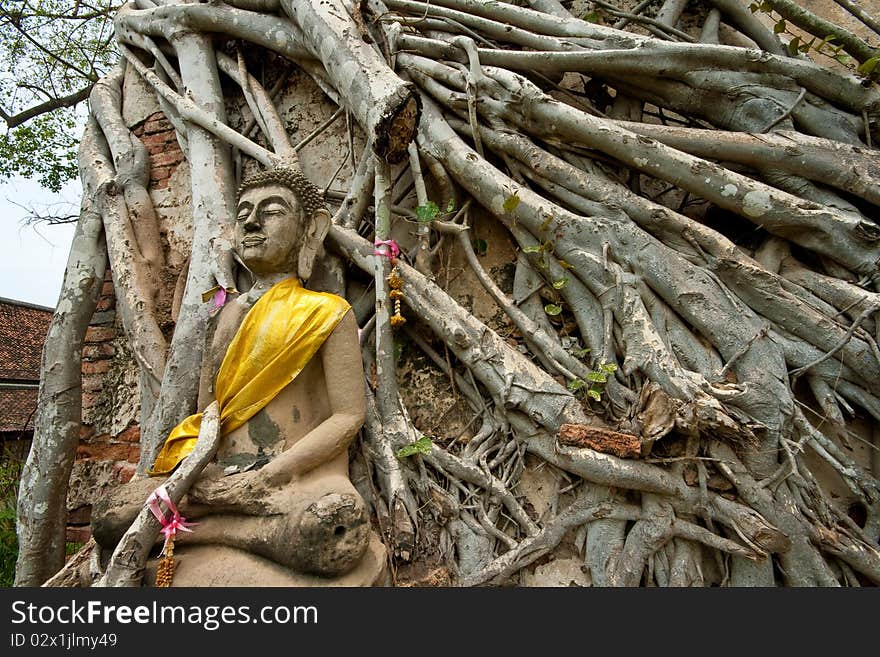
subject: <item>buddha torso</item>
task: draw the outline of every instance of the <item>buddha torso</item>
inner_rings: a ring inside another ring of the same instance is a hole
[[[218,469],[231,473],[259,468],[296,443],[330,416],[332,412],[327,400],[326,378],[320,351],[306,365],[296,378],[279,393],[269,404],[250,419],[247,423],[222,437],[214,464],[203,475],[204,479],[217,476]],[[214,384],[228,346],[252,304],[242,297],[226,305],[216,319],[213,335],[209,335],[210,347],[202,378],[199,403],[201,409],[214,398]],[[347,475],[347,454],[340,455],[311,472],[308,476],[318,476],[336,472]]]

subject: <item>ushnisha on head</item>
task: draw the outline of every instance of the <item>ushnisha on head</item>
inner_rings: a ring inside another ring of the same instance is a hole
[[[278,167],[254,175],[243,182],[238,191],[238,201],[234,234],[236,252],[246,266],[258,277],[272,274],[289,273],[304,281],[310,277],[315,258],[330,226],[330,215],[317,188],[296,168]]]

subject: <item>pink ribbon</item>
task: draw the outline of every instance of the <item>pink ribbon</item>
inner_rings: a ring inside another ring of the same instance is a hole
[[[171,499],[164,485],[161,485],[149,496],[146,503],[150,510],[162,526],[161,532],[165,537],[165,542],[163,546],[164,553],[169,543],[176,535],[178,531],[193,532],[189,527],[197,525],[198,523],[188,523],[185,518],[181,516],[176,506]],[[161,509],[160,501],[164,503],[171,514],[171,518],[166,518],[165,512]]]
[[[212,314],[217,312],[224,306],[227,301],[227,292],[224,288],[220,287],[214,295],[213,300]]]
[[[400,253],[400,248],[394,239],[385,240],[377,240],[373,244],[377,247],[372,254],[387,257],[392,260],[396,259]],[[379,249],[383,246],[387,246],[387,251]]]

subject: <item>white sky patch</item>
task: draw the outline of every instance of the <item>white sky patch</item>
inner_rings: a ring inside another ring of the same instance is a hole
[[[78,181],[73,181],[65,186],[60,194],[53,194],[34,181],[16,178],[0,185],[0,296],[44,306],[52,307],[56,305],[76,224],[53,226],[43,223],[33,226],[24,224],[28,207],[41,214],[78,214],[81,189]]]

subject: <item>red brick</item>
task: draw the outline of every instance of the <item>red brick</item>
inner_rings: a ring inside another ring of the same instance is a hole
[[[153,114],[143,125],[143,132],[148,135],[150,134],[172,130],[173,126],[170,121],[161,114]]]
[[[103,390],[103,376],[98,374],[85,374],[82,378],[82,390],[85,392],[95,393]]]
[[[111,364],[111,360],[99,360],[95,361],[82,361],[82,370],[83,374],[102,374],[106,372],[110,369]]]
[[[162,166],[158,167],[153,167],[150,172],[150,178],[152,182],[157,182],[168,179],[170,177],[172,168],[169,166]]]
[[[140,448],[139,444],[132,444],[129,448],[127,460],[130,462],[135,464],[138,463],[140,454]]]
[[[178,149],[173,150],[167,150],[155,155],[150,155],[150,162],[153,167],[158,167],[168,165],[175,165],[180,163],[183,159],[183,153]]]
[[[149,153],[153,154],[161,152],[165,150],[172,137],[173,139],[173,133],[169,132],[161,132],[159,133],[149,134],[140,138],[140,140],[144,145]]]
[[[102,297],[107,296],[114,295],[114,287],[111,279],[105,281],[102,287],[101,294]]]
[[[66,529],[66,541],[69,542],[78,543],[82,544],[87,542],[91,536],[91,530],[89,525],[85,525],[83,526],[68,526]]]
[[[128,461],[132,447],[127,443],[116,443],[94,442],[91,443],[82,443],[78,446],[76,455],[78,459],[92,459],[106,461]]]
[[[98,343],[108,341],[114,339],[116,336],[116,329],[111,326],[89,326],[85,335],[85,343]]]
[[[111,437],[109,433],[101,433],[103,434],[98,434],[93,437],[89,442],[94,443],[106,444],[111,442]]]
[[[140,433],[139,426],[131,426],[118,435],[116,439],[120,441],[134,443],[139,443],[140,439]]]
[[[88,392],[83,392],[82,399],[82,409],[90,409],[95,408],[98,404],[99,399],[99,395],[95,392],[90,391]]]
[[[90,344],[84,345],[82,353],[83,358],[87,360],[99,360],[111,358],[115,355],[115,348],[113,344],[105,342],[105,343]]]
[[[120,483],[124,484],[129,482],[136,472],[136,468],[133,464],[119,462],[115,464],[113,468],[114,475],[117,480]]]
[[[83,505],[69,512],[67,521],[69,525],[83,525],[89,523],[92,509],[91,505]]]
[[[115,295],[107,295],[100,298],[96,307],[96,311],[100,312],[109,310],[115,307]]]

